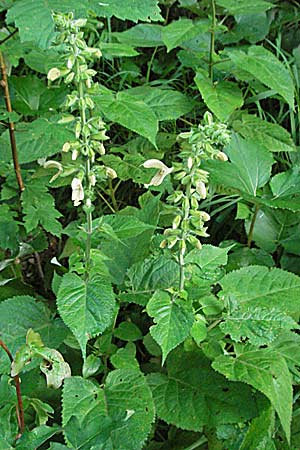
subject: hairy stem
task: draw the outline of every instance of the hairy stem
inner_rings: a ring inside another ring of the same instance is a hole
[[[259,209],[259,207],[257,204],[255,207],[255,210],[253,214],[251,222],[249,231],[248,236],[247,245],[249,249],[251,246],[253,235],[253,234],[255,223]]]
[[[215,35],[216,19],[216,15],[215,0],[211,0],[211,10],[212,16],[211,31],[210,29],[211,34],[210,43],[209,62],[209,69],[208,74],[210,79],[214,78],[213,77],[213,57],[215,49]]]
[[[22,399],[19,374],[13,377],[14,379],[16,389],[17,401],[16,409],[18,424],[19,432],[17,438],[20,438],[23,433],[25,428],[24,413],[23,403]],[[0,341],[0,347],[2,347],[7,354],[12,364],[13,358],[11,353],[5,343],[1,340]]]
[[[10,139],[14,168],[18,185],[21,192],[25,189],[18,160],[18,156],[15,136],[15,132],[14,123],[8,119],[8,123]],[[10,96],[9,92],[7,75],[5,61],[2,53],[0,50],[0,63],[2,76],[1,85],[4,90],[4,96],[7,110],[10,114],[12,111]]]

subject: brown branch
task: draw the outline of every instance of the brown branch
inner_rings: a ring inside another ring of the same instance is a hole
[[[17,399],[16,411],[18,423],[19,432],[16,439],[20,438],[23,433],[25,428],[24,413],[23,403],[22,399],[19,374],[13,377],[14,379],[16,389]],[[11,353],[5,343],[1,340],[0,341],[0,347],[2,347],[7,354],[12,364],[13,358]]]
[[[21,192],[25,189],[18,160],[17,145],[16,147],[15,132],[14,123],[9,120],[8,119],[8,123],[12,154],[15,172],[19,188]],[[0,83],[4,90],[4,96],[7,110],[10,114],[12,111],[9,91],[8,84],[7,75],[5,62],[1,50],[0,53],[0,64],[2,76]]]

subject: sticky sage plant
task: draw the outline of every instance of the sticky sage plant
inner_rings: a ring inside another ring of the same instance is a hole
[[[161,247],[169,246],[168,248],[178,247],[178,261],[180,269],[179,286],[179,291],[183,291],[185,282],[184,258],[188,244],[201,250],[201,243],[199,238],[204,237],[208,237],[206,224],[210,219],[209,214],[199,208],[201,200],[205,199],[207,195],[209,176],[209,172],[203,169],[201,165],[204,160],[211,159],[217,159],[223,161],[228,160],[227,155],[221,150],[230,142],[230,133],[225,124],[218,122],[214,122],[211,114],[207,111],[204,116],[203,123],[187,132],[180,133],[178,138],[181,143],[181,150],[179,154],[180,161],[174,164],[175,179],[179,183],[175,191],[167,198],[167,202],[176,207],[176,215],[172,224],[172,228],[167,228],[164,233],[166,238],[161,242]]]

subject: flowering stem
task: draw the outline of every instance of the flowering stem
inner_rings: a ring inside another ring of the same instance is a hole
[[[84,91],[84,83],[80,76],[80,66],[79,61],[80,60],[76,59],[76,76],[79,81],[78,82],[79,105],[81,122],[81,135],[82,137],[84,154],[86,154],[85,169],[85,173],[86,183],[88,195],[90,195],[91,189],[91,162],[90,158],[88,154],[88,139],[84,130],[87,122],[86,113],[86,109]],[[85,265],[86,277],[88,277],[90,265],[91,240],[92,230],[92,211],[89,205],[85,209],[86,218],[87,226],[86,232],[87,234],[86,238],[85,253]],[[76,56],[76,47],[74,45],[73,51]]]
[[[210,33],[211,33],[210,45],[209,60],[209,77],[212,81],[213,75],[213,58],[215,43],[215,37],[216,19],[216,15],[215,0],[211,0],[211,6],[212,20]]]
[[[186,194],[183,203],[183,212],[182,229],[182,233],[180,242],[179,255],[179,290],[182,291],[184,290],[185,280],[185,266],[184,257],[186,249],[186,240],[188,232],[189,226],[188,228],[188,223],[190,212],[190,205],[191,185],[191,181],[189,181],[186,186]]]

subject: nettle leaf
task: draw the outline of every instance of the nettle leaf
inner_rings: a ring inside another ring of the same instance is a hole
[[[57,219],[63,215],[55,209],[53,196],[48,192],[48,188],[45,184],[45,180],[41,179],[32,179],[26,186],[26,188],[23,192],[21,197],[24,216],[24,220],[26,231],[30,232],[38,227],[39,223],[45,230],[56,236],[60,236],[62,229],[62,225]]]
[[[246,14],[254,14],[266,11],[271,8],[272,8],[273,4],[268,1],[260,0],[254,0],[250,2],[246,0],[216,0],[216,4],[226,9],[229,13],[233,15]]]
[[[63,425],[64,433],[68,443],[75,449],[89,450],[93,448],[102,449],[140,450],[150,431],[154,416],[154,407],[151,392],[143,375],[136,369],[118,369],[109,373],[102,389],[96,384],[78,377],[73,377],[65,380],[63,391]]]
[[[250,46],[247,54],[241,51],[235,51],[230,53],[230,57],[232,61],[238,68],[248,72],[255,78],[268,87],[274,90],[285,99],[291,108],[293,108],[294,102],[294,83],[288,70],[272,53],[261,46]]]
[[[132,96],[127,94],[125,90],[114,94],[112,92],[100,95],[95,95],[94,99],[98,109],[110,120],[119,124],[140,135],[146,137],[155,146],[155,141],[158,130],[158,121],[151,107],[141,100],[135,100]]]
[[[20,123],[16,125],[16,131],[15,133],[19,159],[20,164],[35,161],[40,158],[45,158],[51,156],[60,152],[65,142],[70,141],[74,138],[74,133],[65,126],[67,125],[57,123],[53,117],[53,121],[45,118],[41,118],[29,123]],[[11,154],[9,132],[7,131],[0,136],[0,160],[4,162],[9,162],[11,159]]]
[[[253,419],[250,424],[239,450],[247,450],[251,449],[262,450],[276,450],[273,437],[274,436],[275,422],[275,415],[274,410],[271,406],[261,412],[259,416]]]
[[[299,365],[300,357],[300,336],[295,333],[288,332],[280,335],[276,340],[272,342],[269,348],[272,352],[277,354],[285,359],[290,371],[293,375],[298,384],[300,381],[300,369]]]
[[[226,376],[229,380],[236,381],[241,381],[249,384],[264,394],[270,401],[277,413],[288,441],[290,440],[290,428],[292,412],[292,379],[285,359],[267,349],[261,349],[250,351],[240,354],[234,358],[230,356],[218,356],[212,365],[214,369]]]
[[[69,273],[64,276],[60,285],[57,297],[57,305],[61,318],[74,334],[80,345],[84,359],[86,358],[86,344],[88,340],[102,333],[111,323],[115,309],[115,300],[111,284],[107,276],[94,274],[90,279],[84,280],[74,273]]]
[[[265,308],[269,309],[276,308],[277,310],[287,314],[299,314],[300,308],[300,277],[292,273],[276,268],[269,269],[268,267],[254,265],[231,272],[224,276],[220,281],[222,288],[221,297],[233,308]]]
[[[200,352],[185,352],[180,348],[171,353],[167,361],[168,374],[156,373],[149,374],[147,379],[152,391],[158,417],[168,423],[183,429],[195,431],[202,431],[202,426],[214,427],[222,424],[237,423],[247,420],[257,415],[257,408],[255,398],[250,388],[241,383],[230,383],[211,368],[211,362]]]
[[[155,325],[150,328],[151,335],[154,339],[161,347],[163,356],[162,360],[163,364],[169,352],[182,343],[189,333],[194,321],[193,307],[185,300],[172,298],[167,292],[157,291],[152,297],[148,303],[147,308],[147,313],[154,318]]]
[[[154,87],[142,86],[126,90],[126,94],[130,95],[137,100],[140,100],[144,102],[152,109],[158,120],[174,120],[191,111],[195,104],[193,100],[180,92],[174,90],[154,88]]]
[[[28,329],[32,328],[36,332],[40,334],[43,341],[48,347],[58,347],[66,336],[66,329],[63,327],[60,319],[53,320],[51,311],[41,302],[37,302],[33,297],[27,296],[16,296],[0,302],[0,322],[1,338],[6,344],[13,355],[21,345],[25,344],[25,341]]]
[[[154,21],[164,21],[164,19],[160,13],[160,9],[158,5],[158,0],[147,0],[146,3],[139,0],[128,0],[121,2],[121,4],[119,0],[105,0],[105,2],[100,2],[92,0],[93,9],[98,13],[100,17],[107,17],[114,16],[122,20],[129,20],[134,22],[143,21],[147,22]]]
[[[121,32],[116,32],[112,34],[119,42],[136,47],[154,47],[163,45],[162,36],[161,37],[163,27],[161,25],[153,24],[139,24],[125,31]]]
[[[273,162],[272,154],[263,146],[258,146],[255,141],[245,140],[237,135],[234,135],[228,147],[226,147],[226,152],[230,158],[230,162],[210,161],[206,163],[210,171],[212,181],[223,186],[233,188],[240,192],[256,196],[258,188],[264,186],[269,180],[271,173],[271,169]]]
[[[219,326],[225,334],[229,334],[233,340],[237,342],[247,338],[251,344],[258,346],[267,344],[271,342],[283,332],[293,329],[299,329],[298,324],[290,317],[274,308],[268,308],[256,307],[254,308],[238,309],[225,317],[225,321]]]
[[[162,38],[164,43],[167,47],[168,52],[174,48],[181,45],[185,42],[190,40],[196,36],[206,32],[209,30],[210,25],[208,20],[200,20],[196,22],[186,18],[183,18],[172,22],[168,25],[162,29]]]
[[[194,264],[198,265],[201,269],[213,271],[220,266],[227,264],[228,257],[228,253],[231,249],[231,247],[221,248],[211,245],[203,245],[201,250],[195,249],[189,252],[185,258],[185,264]]]
[[[199,68],[195,77],[195,82],[201,94],[206,105],[216,116],[220,121],[226,121],[235,110],[243,105],[243,97],[242,92],[239,88],[236,83],[225,81],[221,81],[217,83],[212,83],[212,82],[204,70],[200,69]]]
[[[241,120],[237,120],[233,121],[233,129],[246,139],[254,140],[259,145],[265,146],[269,151],[276,152],[286,152],[295,151],[295,145],[288,131],[276,123],[272,123],[250,114],[243,114]]]

